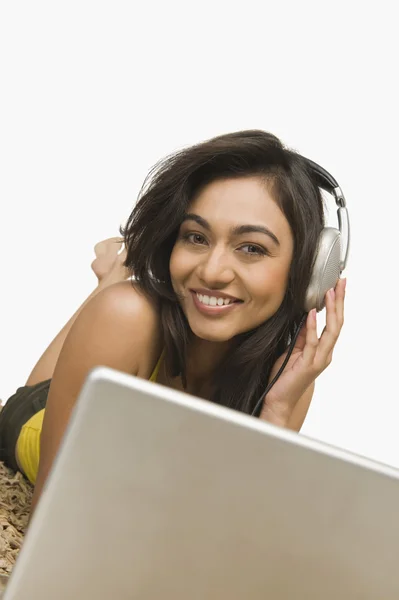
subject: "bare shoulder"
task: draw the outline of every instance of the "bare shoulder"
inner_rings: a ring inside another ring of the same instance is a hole
[[[112,314],[114,319],[119,320],[127,325],[138,326],[145,325],[151,328],[155,327],[159,327],[159,312],[153,301],[152,301],[142,292],[138,286],[129,281],[125,281],[109,286],[99,293],[92,301],[92,310]]]
[[[71,345],[76,349],[78,345],[84,345],[86,357],[94,354],[93,359],[98,361],[102,355],[107,361],[109,366],[146,378],[149,377],[161,351],[161,326],[158,312],[153,302],[135,285],[128,281],[109,286],[96,295],[88,304],[79,316],[67,339],[67,346]]]

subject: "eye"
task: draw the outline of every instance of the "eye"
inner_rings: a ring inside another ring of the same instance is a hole
[[[263,256],[268,255],[268,251],[263,248],[259,246],[252,244],[247,244],[245,245],[240,247],[239,250],[243,252],[244,254],[256,256]]]
[[[206,240],[205,240],[204,236],[198,233],[188,233],[183,236],[183,239],[190,243],[197,245],[202,245],[206,244]]]

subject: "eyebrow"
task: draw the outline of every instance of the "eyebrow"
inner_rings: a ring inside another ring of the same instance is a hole
[[[262,233],[266,235],[271,238],[276,245],[280,246],[280,243],[276,235],[269,229],[264,226],[247,224],[245,225],[236,226],[232,228],[232,234],[237,236],[250,233]],[[184,217],[183,222],[190,220],[195,222],[201,226],[208,231],[211,231],[211,227],[209,223],[202,217],[196,214],[192,213],[187,213]]]

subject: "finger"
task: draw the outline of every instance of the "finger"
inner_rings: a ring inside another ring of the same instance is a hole
[[[332,352],[339,335],[341,327],[337,317],[336,300],[335,290],[331,289],[326,293],[326,324],[319,341],[316,360],[320,363],[327,360],[329,353]]]
[[[344,321],[344,306],[345,296],[346,282],[346,278],[339,280],[336,287],[336,311],[339,327],[342,328]]]
[[[306,340],[304,348],[302,354],[303,360],[306,365],[310,365],[313,363],[319,343],[317,332],[317,322],[316,309],[312,309],[309,313],[307,317],[306,324]]]
[[[336,320],[333,324],[333,315],[328,313],[329,308],[332,308],[330,304],[327,308],[327,317],[329,314],[329,319],[326,319],[326,325],[324,328],[320,338],[320,352],[328,351],[328,346],[325,348],[326,337],[330,350],[327,358],[331,363],[332,353],[340,333],[344,322],[344,306],[346,282],[346,278],[338,280],[335,290],[335,316]]]
[[[326,299],[326,330],[330,333],[335,333],[338,326],[338,323],[336,307],[336,292],[334,287],[327,292]]]
[[[305,321],[302,326],[299,333],[295,343],[294,350],[298,351],[302,351],[306,343],[306,336],[307,328],[306,321]]]

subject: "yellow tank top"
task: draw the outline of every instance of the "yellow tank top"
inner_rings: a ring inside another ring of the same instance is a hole
[[[17,441],[16,452],[18,463],[21,469],[32,484],[35,484],[38,472],[40,453],[40,440],[45,410],[44,408],[34,415],[23,425]],[[161,356],[149,380],[156,383],[160,367],[162,356]]]

